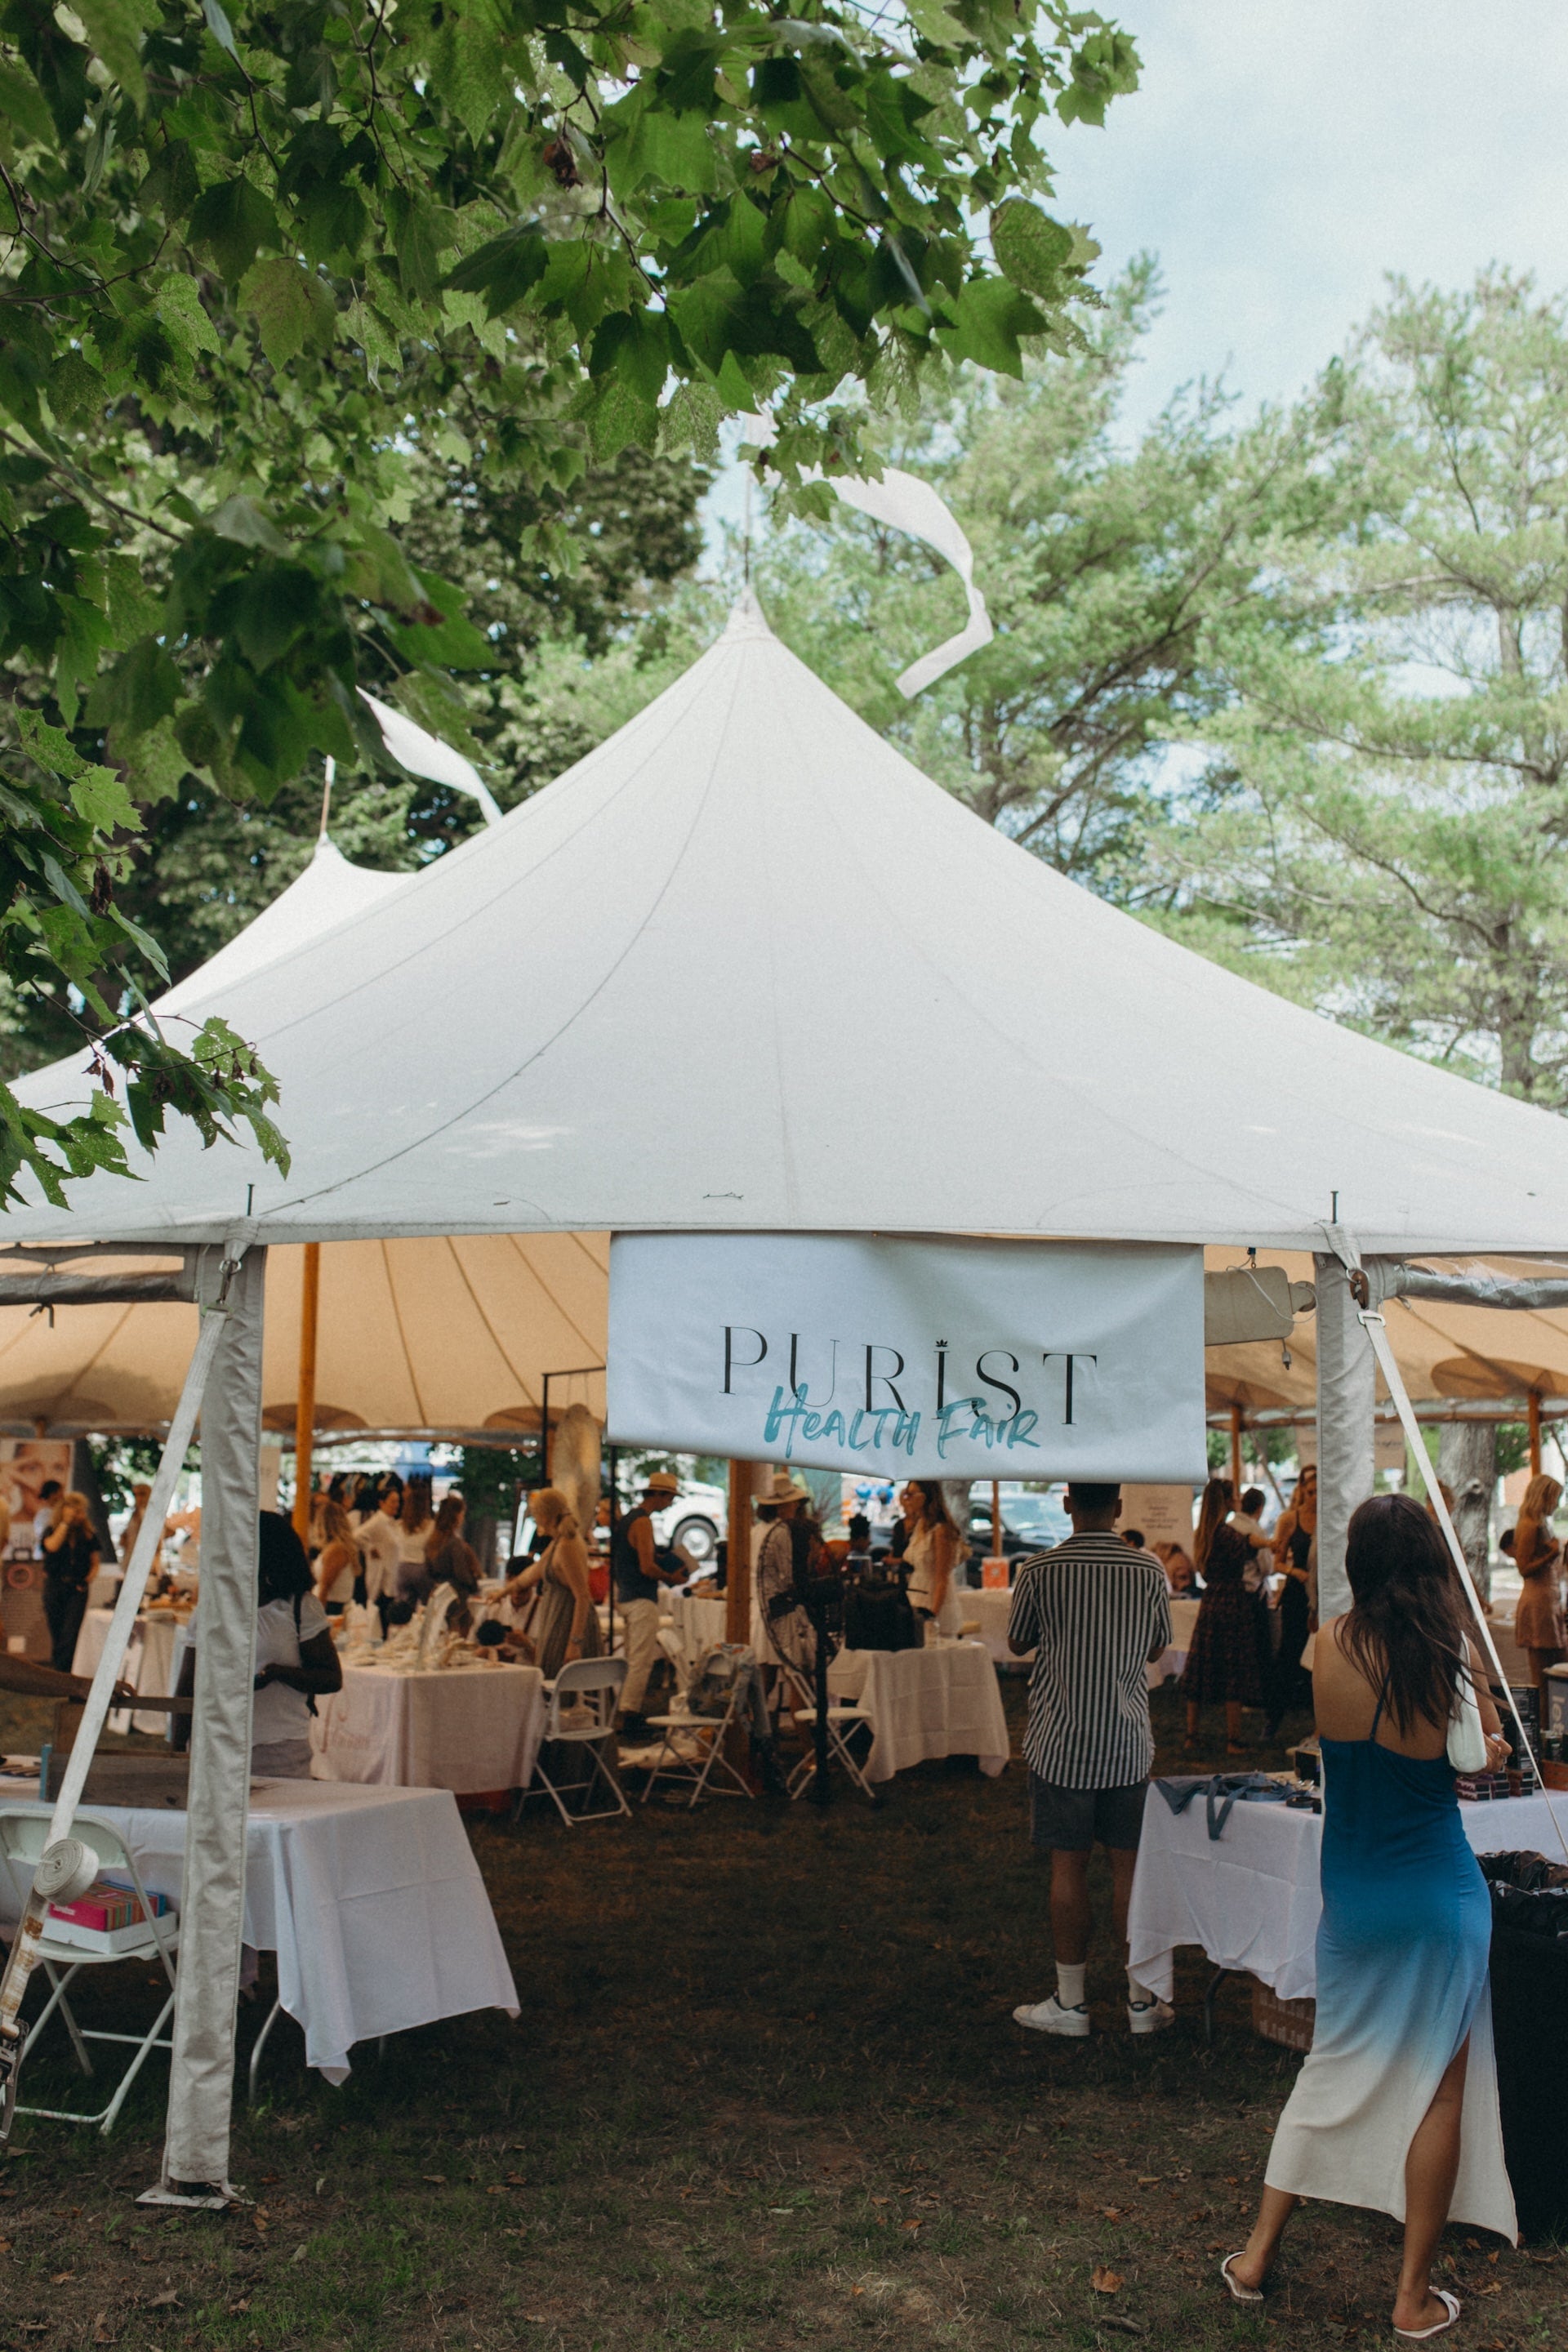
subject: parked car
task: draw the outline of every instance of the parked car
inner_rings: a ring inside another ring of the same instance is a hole
[[[723,1488],[694,1481],[685,1483],[672,1505],[651,1518],[657,1543],[683,1550],[700,1569],[711,1569],[716,1563],[718,1542],[727,1535],[727,1492]]]
[[[1033,1489],[1016,1484],[1001,1485],[1002,1554],[1009,1559],[1037,1554],[1064,1540],[1073,1531],[1061,1500],[1062,1488]],[[970,1515],[971,1556],[973,1563],[993,1555],[993,1529],[989,1484],[977,1483],[972,1495]]]

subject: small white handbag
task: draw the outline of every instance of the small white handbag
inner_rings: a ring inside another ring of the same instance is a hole
[[[1455,1701],[1447,1737],[1447,1760],[1458,1774],[1472,1775],[1485,1770],[1489,1750],[1470,1670],[1463,1667],[1455,1678]]]

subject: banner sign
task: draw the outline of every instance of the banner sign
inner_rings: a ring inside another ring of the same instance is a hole
[[[607,1393],[609,1442],[883,1475],[1200,1482],[1205,1475],[1203,1252],[1195,1247],[799,1234],[616,1234],[611,1244]]]

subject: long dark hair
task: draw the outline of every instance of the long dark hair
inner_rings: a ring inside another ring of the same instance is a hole
[[[432,1560],[458,1536],[465,1513],[465,1500],[459,1493],[452,1491],[441,1501],[426,1539],[425,1549],[426,1559]]]
[[[961,1532],[952,1516],[940,1480],[932,1479],[914,1479],[911,1483],[922,1497],[922,1517],[926,1524],[934,1528],[944,1527],[962,1541]]]
[[[1342,1648],[1371,1685],[1383,1692],[1388,1712],[1402,1734],[1418,1723],[1445,1724],[1452,1713],[1455,1674],[1468,1660],[1462,1599],[1444,1537],[1433,1518],[1409,1496],[1398,1493],[1371,1497],[1360,1505],[1350,1520],[1345,1563],[1353,1602],[1343,1622]]]
[[[1234,1488],[1231,1480],[1211,1477],[1205,1485],[1201,1500],[1198,1522],[1193,1547],[1193,1559],[1197,1570],[1201,1575],[1206,1571],[1209,1554],[1215,1533],[1226,1522],[1234,1506]]]
[[[303,1596],[313,1591],[313,1581],[306,1550],[290,1521],[279,1513],[265,1510],[258,1514],[258,1605]]]

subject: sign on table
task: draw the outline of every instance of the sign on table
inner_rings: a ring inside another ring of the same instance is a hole
[[[610,1261],[608,1431],[612,1442],[892,1475],[1122,1478],[1190,1483],[1205,1475],[1202,1251],[1189,1247],[742,1234],[616,1235]]]

